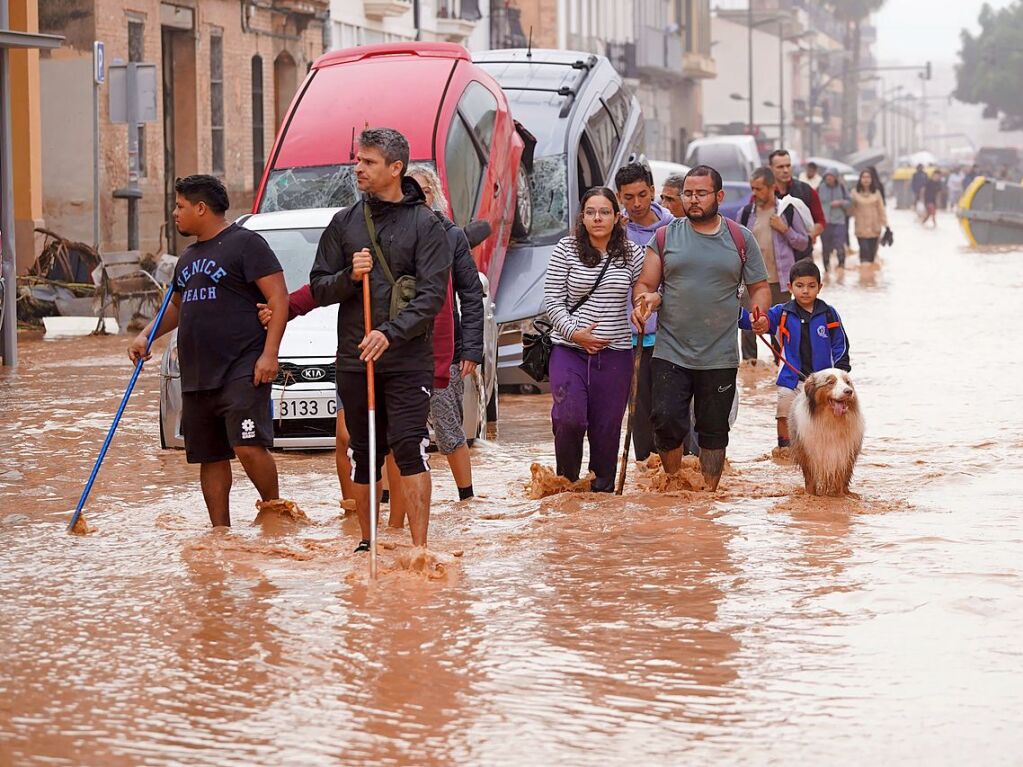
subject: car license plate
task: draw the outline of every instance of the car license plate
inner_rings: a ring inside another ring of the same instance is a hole
[[[282,399],[276,398],[272,399],[273,407],[273,419],[331,418],[337,415],[336,398],[332,397],[313,398],[303,397],[286,397]]]

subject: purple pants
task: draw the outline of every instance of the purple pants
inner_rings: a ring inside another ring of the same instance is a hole
[[[590,453],[589,469],[596,475],[591,489],[596,492],[612,492],[623,418],[630,394],[633,368],[632,350],[605,350],[595,355],[570,347],[555,345],[550,358],[550,383],[553,402],[551,414],[557,462],[557,473],[573,481],[578,480],[582,462],[584,437],[588,437]]]

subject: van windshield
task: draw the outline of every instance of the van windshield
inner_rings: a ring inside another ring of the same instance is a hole
[[[355,166],[351,164],[298,167],[272,170],[268,177],[260,206],[259,212],[302,209],[344,207],[354,204],[359,198],[355,177]],[[436,164],[431,161],[416,161],[418,165],[427,165],[436,171]]]
[[[292,292],[309,283],[309,276],[315,257],[320,237],[323,231],[322,227],[321,228],[257,230],[266,241],[282,266],[288,291]]]

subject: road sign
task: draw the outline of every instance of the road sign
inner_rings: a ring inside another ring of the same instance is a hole
[[[94,41],[94,58],[94,80],[96,84],[101,85],[105,82],[106,76],[105,47],[104,43],[100,41]]]
[[[142,63],[116,64],[109,65],[110,82],[109,89],[109,118],[112,123],[128,123],[128,103],[130,97],[134,100],[138,123],[153,122],[157,121],[157,74],[156,65]],[[135,68],[135,93],[129,97],[127,67]]]

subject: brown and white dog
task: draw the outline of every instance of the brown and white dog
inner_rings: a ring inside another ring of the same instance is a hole
[[[801,392],[797,394],[790,411],[789,420],[792,459],[802,468],[807,493],[813,495],[839,496],[847,494],[854,467],[861,450],[865,427],[854,385],[848,373],[840,369],[830,368],[810,374],[805,381]]]

